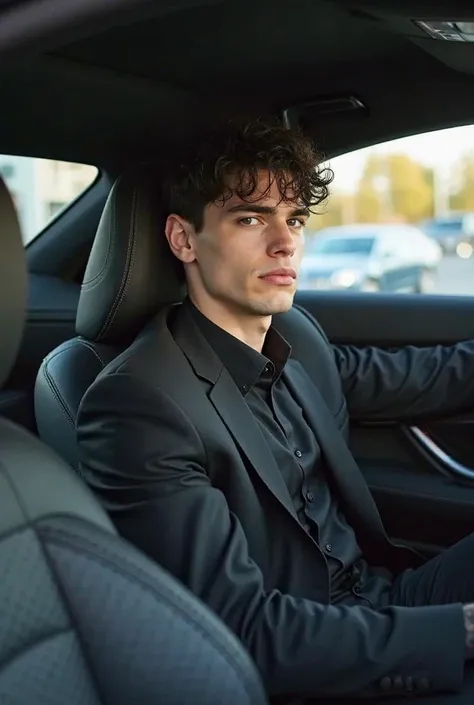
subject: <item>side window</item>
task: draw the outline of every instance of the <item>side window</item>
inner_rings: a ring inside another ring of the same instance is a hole
[[[439,293],[457,295],[474,295],[474,126],[465,126],[409,137],[377,145],[335,158],[328,163],[335,173],[329,200],[308,220],[305,250],[301,268],[299,289],[315,289],[401,293]],[[361,247],[360,242],[377,242],[374,248]]]
[[[22,228],[24,244],[28,244],[57,216],[92,185],[98,174],[98,169],[93,166],[60,161],[18,156],[0,155],[0,172],[11,193],[16,204]]]

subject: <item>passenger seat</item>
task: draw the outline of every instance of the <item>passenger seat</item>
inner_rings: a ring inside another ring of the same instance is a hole
[[[210,611],[169,575],[116,535],[112,524],[75,472],[26,430],[0,418],[0,703],[7,705],[133,705],[263,705],[267,700],[254,666],[236,639]],[[26,264],[15,209],[5,185],[0,180],[0,326],[7,334],[2,339],[0,355],[0,384],[4,383],[13,365],[21,339],[27,288]]]

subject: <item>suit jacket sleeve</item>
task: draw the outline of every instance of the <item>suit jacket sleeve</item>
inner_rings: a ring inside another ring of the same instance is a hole
[[[451,346],[436,346],[424,348],[408,346],[395,350],[386,350],[374,347],[362,348],[351,346],[332,346],[351,417],[372,420],[414,420],[431,417],[441,417],[474,409],[474,341],[467,341]]]
[[[117,373],[102,377],[93,384],[82,402],[77,425],[82,473],[110,512],[120,533],[176,576],[216,612],[238,637],[253,657],[271,695],[286,694],[305,696],[382,695],[381,680],[387,677],[428,678],[431,691],[459,689],[462,681],[464,658],[464,627],[461,605],[414,608],[387,608],[377,612],[364,607],[332,606],[292,596],[266,587],[260,569],[252,559],[239,519],[229,508],[224,495],[212,485],[206,473],[206,451],[195,428],[179,407],[162,392],[127,374]]]

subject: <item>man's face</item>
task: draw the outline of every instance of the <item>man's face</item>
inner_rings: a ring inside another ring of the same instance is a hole
[[[270,177],[267,171],[261,171],[257,189],[249,199],[250,203],[233,196],[224,203],[211,204],[205,208],[204,225],[199,234],[187,223],[189,245],[183,256],[178,255],[186,265],[189,294],[204,309],[210,305],[238,316],[269,316],[291,309],[297,285],[297,276],[302,256],[304,240],[304,225],[310,213],[296,203],[281,201],[281,196],[275,181],[268,190]]]

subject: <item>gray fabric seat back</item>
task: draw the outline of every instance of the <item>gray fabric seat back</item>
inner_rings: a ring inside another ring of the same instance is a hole
[[[35,436],[6,420],[0,418],[0,705],[149,705],[158,703],[164,705],[262,705],[266,699],[257,672],[244,650],[227,628],[177,581],[117,536],[111,523],[76,472]],[[15,358],[22,332],[26,295],[26,270],[18,223],[9,194],[0,181],[0,250],[0,322],[11,334],[0,350],[0,381],[6,380]]]
[[[26,431],[6,421],[0,421],[0,575],[0,703],[7,705],[88,705],[104,704],[223,705],[259,705],[266,702],[263,690],[251,661],[228,629],[174,579],[117,536],[104,513],[74,472]]]

